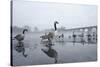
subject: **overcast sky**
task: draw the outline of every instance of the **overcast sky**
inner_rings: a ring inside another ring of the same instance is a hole
[[[65,28],[66,26],[66,29],[78,27],[92,26],[97,25],[97,7],[93,5],[80,5],[68,4],[52,3],[48,3],[36,2],[20,1],[13,1],[13,25],[19,26],[21,27],[25,25],[27,25],[33,28],[36,26],[41,30],[44,29],[55,28],[53,27],[54,21],[58,21],[59,23],[58,27],[64,26]]]

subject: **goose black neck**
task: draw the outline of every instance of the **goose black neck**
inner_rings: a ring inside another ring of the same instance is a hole
[[[25,34],[25,30],[23,30],[23,34]]]
[[[55,22],[54,24],[55,32],[57,29],[56,23]]]

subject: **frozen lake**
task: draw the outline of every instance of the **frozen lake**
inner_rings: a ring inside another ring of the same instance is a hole
[[[16,46],[18,42],[16,40],[12,41],[13,45],[13,63],[15,66],[18,65],[30,65],[45,64],[51,64],[55,63],[55,59],[51,57],[50,57],[43,52],[42,49],[46,50],[50,49],[44,45],[46,44],[41,43],[41,41],[40,36],[43,34],[37,33],[29,33],[31,34],[26,34],[26,37],[24,41],[23,40],[25,51],[25,55],[26,53],[27,57],[24,57],[22,53],[23,52],[19,52],[15,50],[15,46]],[[84,45],[81,43],[76,43],[64,41],[65,42],[55,42],[51,49],[55,52],[54,53],[56,52],[57,56],[57,63],[66,63],[79,62],[92,61],[96,61],[97,59],[97,44],[95,44],[89,43],[91,44],[85,43]],[[67,35],[67,34],[63,34],[65,35],[65,40]]]

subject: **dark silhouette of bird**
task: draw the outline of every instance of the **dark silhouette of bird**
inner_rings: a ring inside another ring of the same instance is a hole
[[[50,47],[48,47],[49,49],[48,50],[44,49],[41,49],[46,55],[50,57],[55,59],[55,63],[57,63],[58,53],[55,51],[57,50],[55,50]]]
[[[15,45],[15,50],[20,53],[22,52],[22,55],[25,57],[27,57],[27,53],[26,55],[25,52],[24,42],[19,41],[18,44],[21,44],[16,46]]]
[[[57,30],[57,26],[56,25],[60,23],[57,21],[54,22],[54,28],[56,32]]]
[[[25,32],[29,30],[25,29],[24,29],[22,33],[23,34],[19,34],[14,37],[14,41],[16,39],[18,41],[23,41],[25,37]]]

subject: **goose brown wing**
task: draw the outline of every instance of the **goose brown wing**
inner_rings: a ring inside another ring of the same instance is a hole
[[[23,40],[25,38],[20,34],[16,35],[15,38],[19,41]]]

